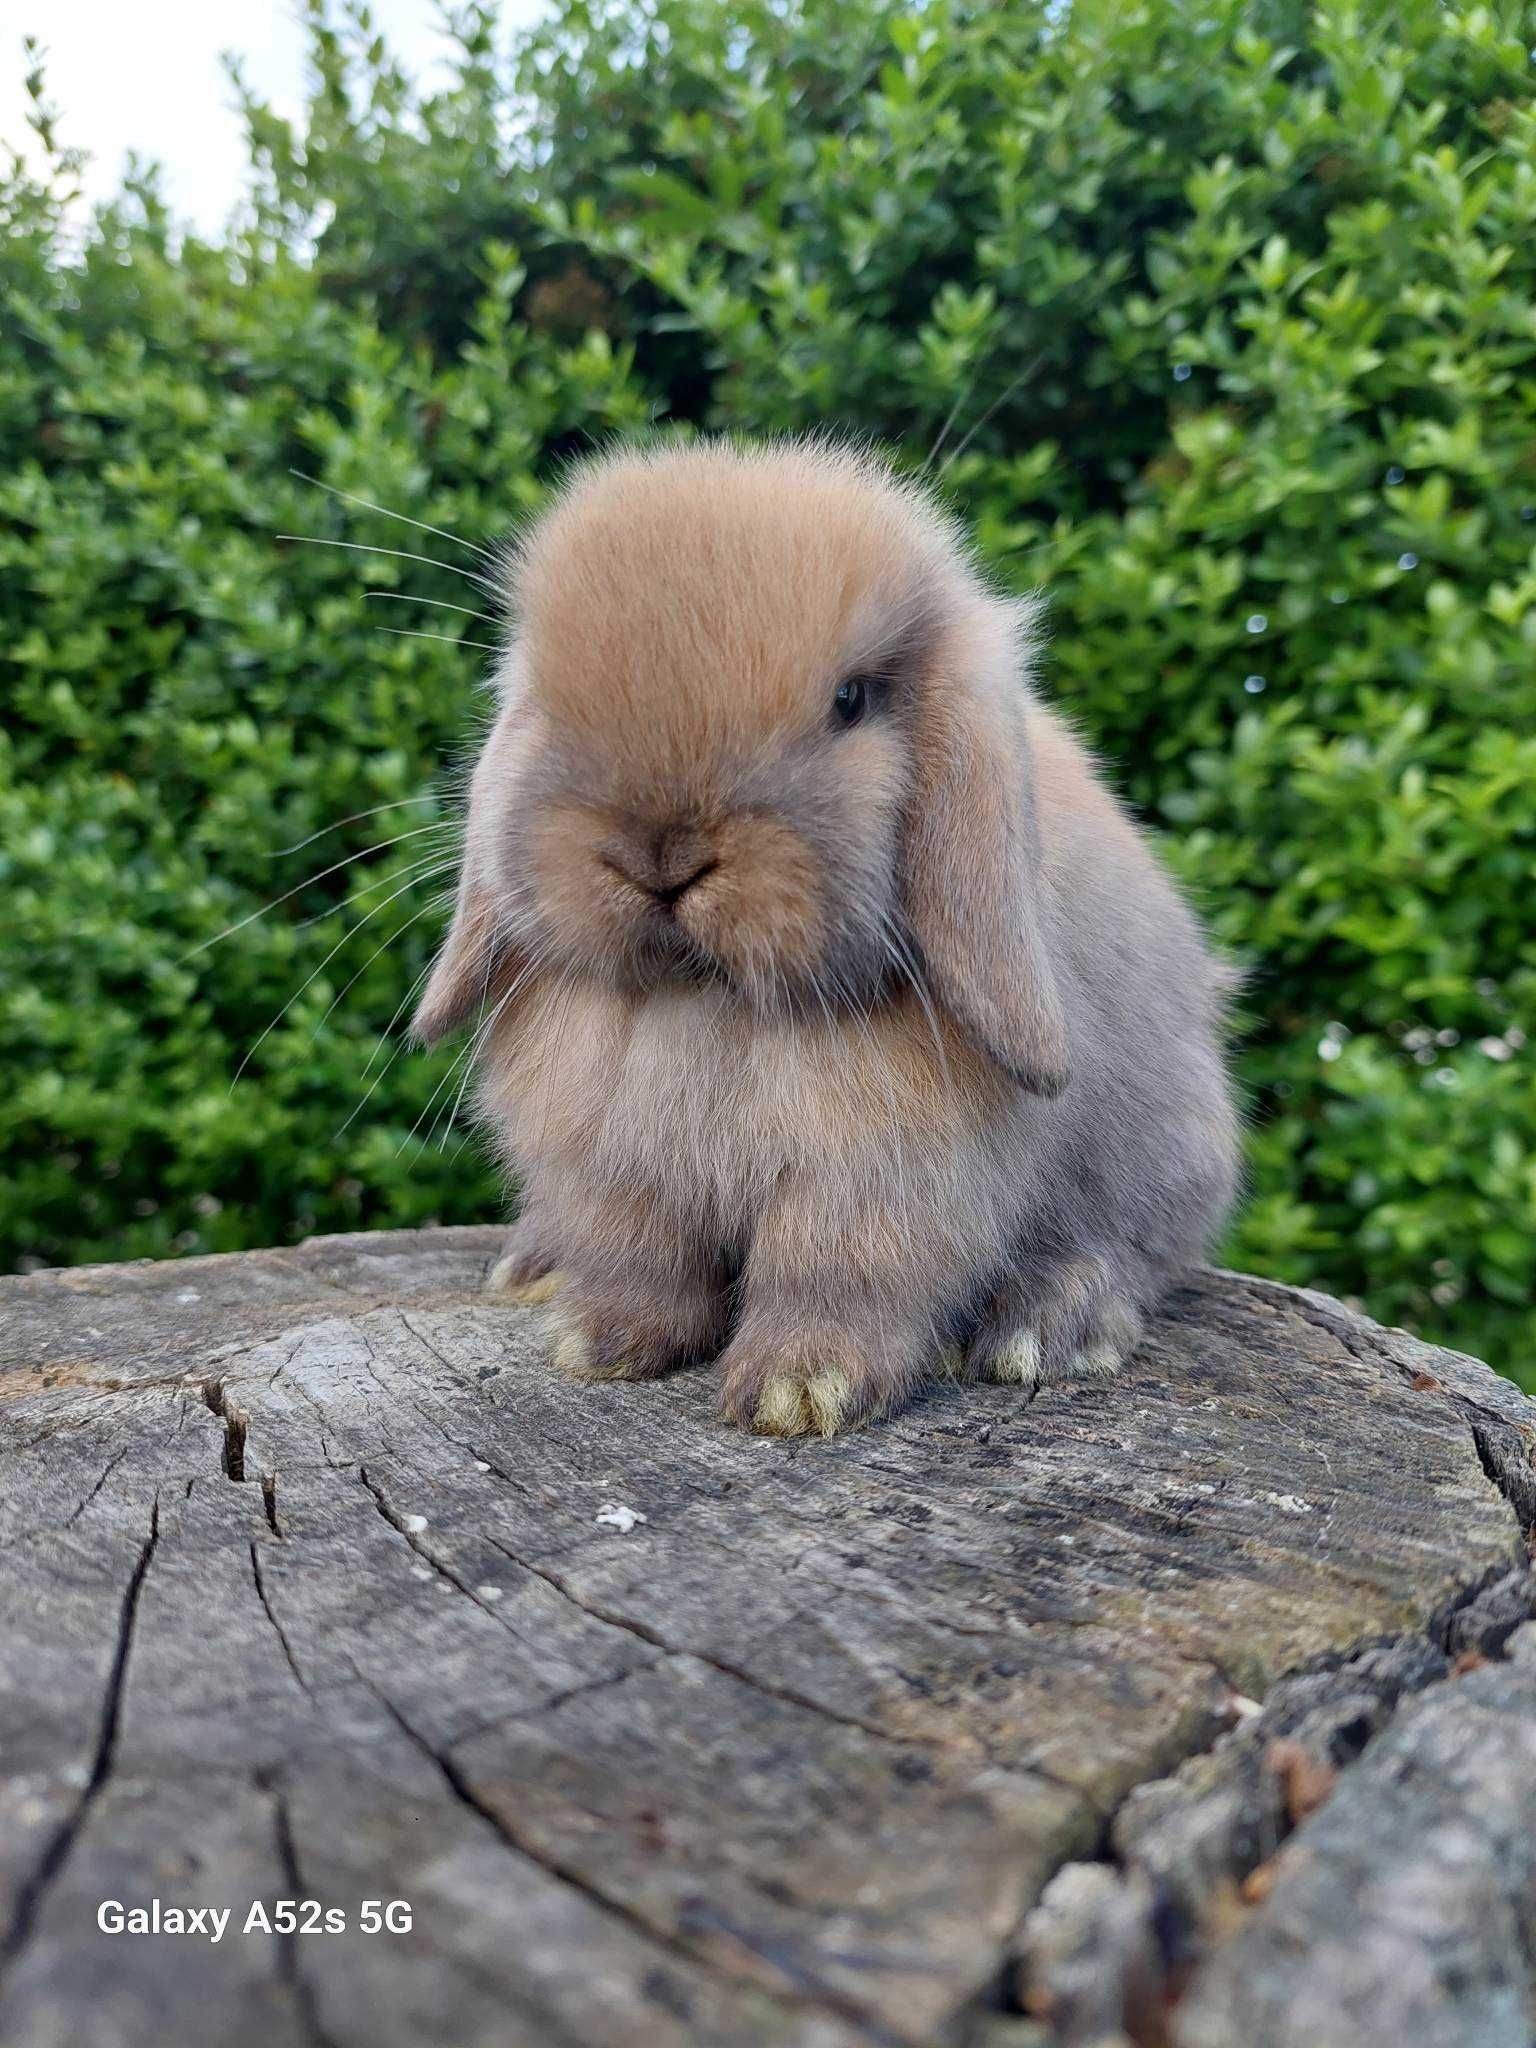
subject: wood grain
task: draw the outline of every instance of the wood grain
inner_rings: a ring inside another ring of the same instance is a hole
[[[0,2038],[11,2048],[95,2044],[784,2043],[1361,2041],[1530,2041],[1536,1732],[1528,1538],[1536,1496],[1536,1405],[1478,1365],[1386,1332],[1323,1297],[1213,1273],[1174,1299],[1117,1385],[1046,1391],[939,1387],[892,1423],[832,1442],[768,1443],[717,1426],[707,1371],[644,1387],[574,1387],[551,1371],[540,1314],[479,1298],[498,1232],[465,1230],[318,1240],[295,1250],[0,1281]],[[223,1942],[100,1934],[101,1899],[234,1907]],[[241,1935],[250,1901],[312,1896],[348,1909],[346,1934]],[[358,1933],[361,1900],[409,1900],[410,1934]]]

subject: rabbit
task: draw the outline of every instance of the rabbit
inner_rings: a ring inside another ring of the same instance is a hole
[[[1237,1135],[1219,1035],[1226,979],[1182,900],[1077,739],[1029,687],[1036,608],[990,591],[948,515],[870,451],[822,441],[745,446],[721,440],[623,450],[582,465],[507,562],[514,632],[500,671],[498,713],[472,776],[456,908],[413,1024],[426,1044],[476,1019],[477,1111],[525,1193],[524,1213],[490,1282],[504,1298],[550,1304],[558,1365],[581,1378],[641,1380],[718,1359],[720,1418],[770,1436],[830,1435],[894,1411],[934,1371],[1033,1389],[1117,1370],[1161,1296],[1207,1248],[1233,1198]]]

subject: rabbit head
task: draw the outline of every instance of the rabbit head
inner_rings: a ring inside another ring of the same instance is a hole
[[[862,452],[804,444],[751,451],[714,443],[603,458],[582,469],[518,550],[509,572],[516,633],[503,670],[499,711],[473,778],[457,913],[414,1022],[430,1042],[531,977],[589,978],[637,994],[673,982],[711,982],[763,1014],[870,1006],[885,988],[910,979],[959,1032],[1030,1090],[1054,1095],[1067,1078],[1062,1015],[1037,916],[1040,853],[1020,679],[1028,612],[986,591],[949,523],[923,494]]]

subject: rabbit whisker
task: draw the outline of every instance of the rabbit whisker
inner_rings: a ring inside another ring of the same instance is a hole
[[[474,1071],[474,1060],[465,1060],[462,1066],[462,1072],[457,1089],[449,1106],[444,1114],[433,1127],[426,1142],[430,1145],[434,1140],[441,1151],[448,1133],[456,1124],[466,1088]]]
[[[387,897],[341,937],[242,1056],[230,1083],[231,1093],[261,1045],[350,938],[416,883],[414,877]],[[444,862],[444,872],[453,863]]]
[[[363,1068],[363,1078],[367,1079],[385,1046],[392,1046],[391,1058],[398,1054],[403,1042],[394,1036],[401,1019],[414,1000],[432,970],[435,961],[429,956],[408,987],[383,1031],[378,1035],[374,1050]],[[434,898],[432,908],[442,910],[452,902],[453,889],[442,891]]]
[[[447,634],[429,632],[418,629],[399,629],[377,626],[375,630],[401,637],[422,637],[442,641],[452,645],[468,648],[479,648],[499,654],[505,650],[497,643],[488,643]]]
[[[458,1088],[438,1142],[440,1150],[448,1131],[457,1120],[464,1093],[474,1068],[477,1046],[482,1048],[495,1021],[506,1003],[526,979],[530,969],[525,966],[516,976],[487,1021],[484,1034],[478,1029],[471,1040]],[[495,961],[495,939],[505,935],[505,928],[500,923],[485,947],[480,1004],[482,1013],[489,994],[490,981]],[[431,1142],[438,1128],[435,1124],[426,1141]]]
[[[466,1076],[472,1069],[476,1052],[482,1041],[482,1032],[493,1019],[488,1019],[454,1056],[444,1074],[438,1081],[394,1155],[398,1157],[418,1136],[422,1126],[431,1117],[433,1121],[427,1137],[419,1140],[422,1150],[430,1141],[431,1133],[436,1127],[435,1111],[440,1098],[450,1091],[461,1074]]]
[[[336,821],[285,848],[275,850],[264,857],[271,859],[282,858],[306,847],[323,837],[349,824],[395,809],[430,800],[425,792],[405,798],[394,800],[351,814]],[[386,593],[369,593],[381,595]]]
[[[434,847],[409,864],[405,869],[390,868],[352,890],[346,897],[329,904],[305,918],[294,922],[292,929],[296,932],[307,930],[366,898],[391,882],[419,880],[441,861],[445,851],[444,847]]]
[[[402,1039],[392,1041],[391,1036],[405,1010],[430,973],[433,963],[430,958],[416,976],[393,1015],[384,1033],[378,1037],[374,1050],[362,1071],[365,1079],[385,1046],[391,1045],[389,1056],[370,1085],[333,1136],[333,1143],[341,1137],[367,1104],[403,1050],[407,1041]],[[435,905],[440,907],[450,900],[452,892],[448,890],[435,899]]]
[[[953,450],[943,466],[946,470],[959,459],[975,437],[988,423],[997,411],[1044,363],[1045,355],[1043,351],[1035,356],[986,409]]]
[[[396,1157],[415,1139],[422,1124],[431,1113],[444,1090],[451,1087],[462,1065],[466,1078],[496,1022],[508,1004],[521,990],[535,970],[535,963],[529,962],[517,975],[491,1011],[477,1026],[463,1048],[450,1064],[446,1073],[435,1087],[412,1127],[396,1150]],[[494,948],[490,943],[487,947],[487,973]]]
[[[383,851],[408,839],[441,829],[443,821],[410,830],[391,839],[363,849],[296,884],[286,892],[191,949],[181,957],[177,964],[184,964],[285,903],[306,888],[339,872],[371,853]]]
[[[396,601],[449,610],[483,622],[500,626],[504,621],[496,615],[446,601],[422,597],[407,592],[374,590],[370,589],[363,592],[364,601]]]
[[[921,467],[919,475],[930,469],[941,451],[958,415],[974,391],[981,369],[979,364],[963,390],[956,398],[936,437]]]
[[[432,913],[442,900],[440,896],[415,912],[398,930],[380,944],[334,996],[312,1031],[309,1043],[314,1044],[333,1012],[364,973],[408,931],[424,917]]]
[[[421,563],[461,577],[475,583],[495,595],[496,587],[487,576],[435,558],[409,552],[325,537],[278,533],[273,538],[278,541],[338,548]]]
[[[467,550],[494,564],[495,557],[491,549],[446,530],[385,507],[291,467],[289,475],[335,497],[446,540]]]

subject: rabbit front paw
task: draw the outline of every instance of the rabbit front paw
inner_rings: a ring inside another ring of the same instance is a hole
[[[900,1404],[908,1390],[908,1377],[887,1358],[871,1352],[849,1333],[830,1329],[798,1333],[789,1339],[742,1331],[722,1360],[724,1376],[718,1406],[721,1419],[763,1435],[789,1437],[814,1434],[829,1437],[875,1419]]]

